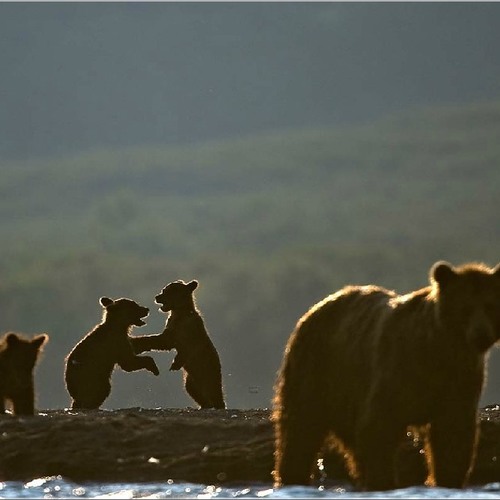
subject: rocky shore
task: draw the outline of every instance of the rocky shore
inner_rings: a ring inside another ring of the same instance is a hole
[[[16,480],[27,481],[38,477],[58,475],[77,482],[91,481],[116,482],[182,481],[207,484],[222,484],[272,481],[273,457],[273,433],[269,409],[241,410],[150,409],[133,408],[113,411],[91,411],[78,413],[62,410],[41,411],[34,417],[17,417],[6,415],[0,417],[0,481]],[[471,484],[482,484],[500,481],[500,406],[496,405],[481,409],[481,436],[477,460],[471,479]],[[401,449],[401,478],[409,484],[422,479],[424,473],[420,442],[409,440]],[[341,461],[335,456],[325,457],[325,471],[329,479],[343,480],[347,477]]]

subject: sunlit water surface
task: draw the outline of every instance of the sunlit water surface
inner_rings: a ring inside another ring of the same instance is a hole
[[[455,499],[500,498],[500,482],[463,490],[439,488],[425,488],[421,487],[401,489],[390,491],[367,493],[356,492],[350,486],[306,487],[288,487],[274,490],[269,484],[258,484],[243,486],[220,487],[186,483],[177,483],[170,480],[159,483],[86,483],[78,484],[65,480],[59,476],[35,479],[26,483],[12,481],[0,483],[0,498],[118,498],[122,499],[137,498],[163,499],[168,498],[197,498],[201,499],[222,498],[341,498],[349,499],[358,498],[402,498],[429,499],[448,498]]]

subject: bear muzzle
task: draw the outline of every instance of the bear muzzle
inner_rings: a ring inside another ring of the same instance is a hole
[[[159,305],[159,310],[163,312],[168,312],[170,311],[170,307],[164,302],[163,297],[162,295],[157,295],[155,298],[155,303]]]
[[[140,317],[134,324],[137,326],[143,326],[147,323],[142,319],[145,318],[149,315],[149,308],[143,307],[141,311],[140,312]]]

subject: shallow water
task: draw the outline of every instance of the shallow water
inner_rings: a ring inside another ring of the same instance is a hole
[[[145,498],[154,499],[177,498],[196,498],[200,499],[225,498],[340,498],[348,499],[361,498],[390,498],[437,499],[445,498],[456,499],[486,499],[493,498],[500,499],[500,482],[463,490],[419,487],[372,493],[360,493],[347,486],[313,487],[288,487],[274,490],[269,484],[261,484],[245,486],[217,487],[213,486],[187,483],[177,483],[170,480],[160,483],[86,483],[78,484],[65,480],[59,476],[35,479],[26,483],[9,481],[0,484],[0,498],[114,498],[118,499]]]

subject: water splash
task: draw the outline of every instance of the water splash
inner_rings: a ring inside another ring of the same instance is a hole
[[[48,498],[73,498],[130,499],[134,498],[147,499],[191,498],[201,499],[224,498],[254,498],[258,499],[279,498],[295,498],[366,499],[397,499],[401,498],[420,499],[500,499],[500,482],[463,490],[417,487],[389,491],[364,493],[355,491],[348,485],[309,487],[287,487],[275,489],[268,484],[256,484],[226,487],[188,483],[176,483],[171,480],[159,483],[85,483],[79,484],[68,481],[59,476],[32,479],[34,480],[25,483],[9,481],[0,483],[0,498],[24,498],[29,499]]]

